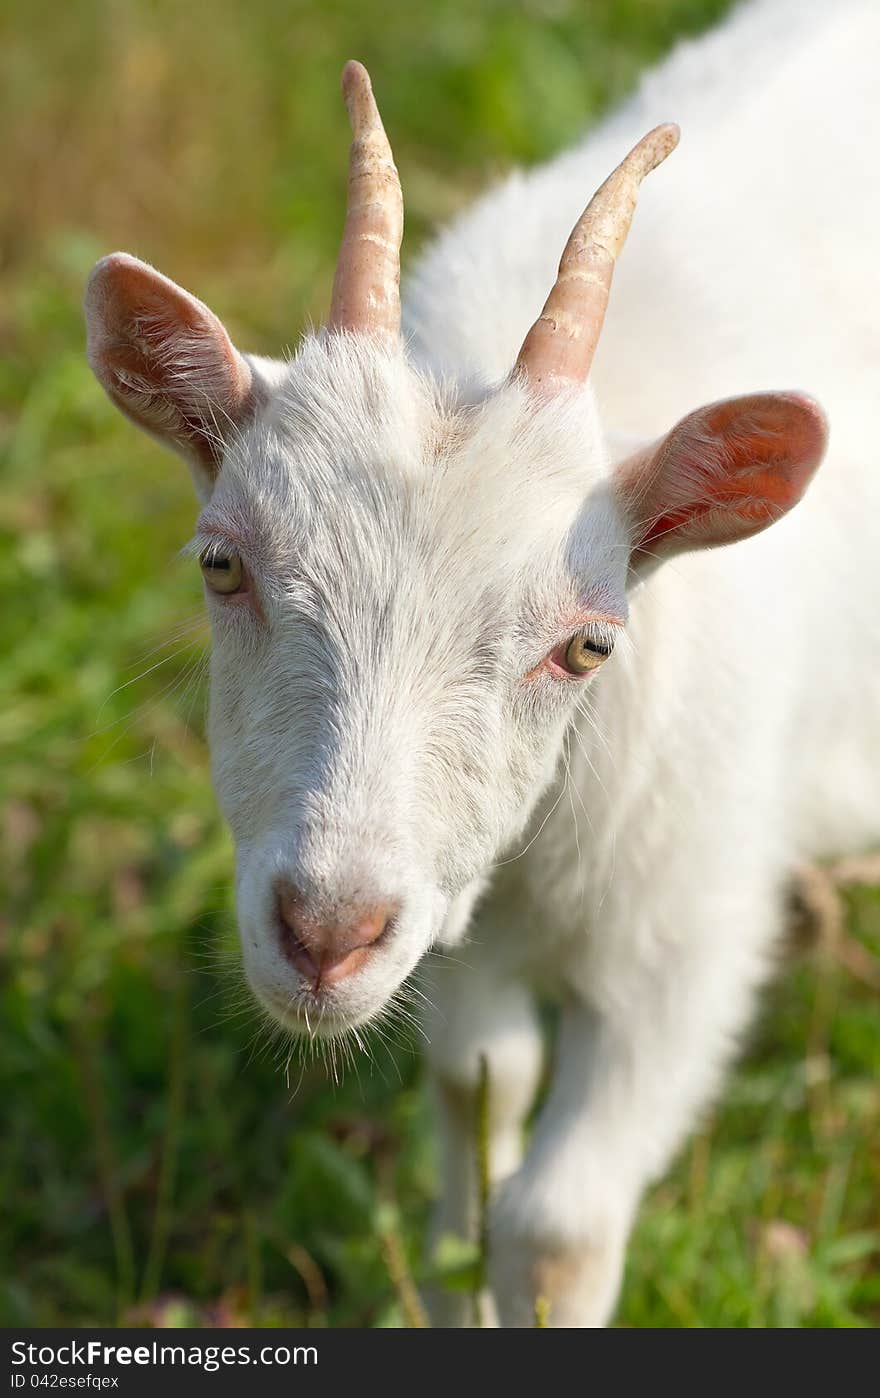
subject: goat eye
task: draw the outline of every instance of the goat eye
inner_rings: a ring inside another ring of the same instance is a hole
[[[243,579],[243,569],[240,557],[236,553],[223,554],[213,551],[208,551],[200,557],[200,567],[206,583],[214,592],[228,595],[240,590]]]
[[[565,652],[565,666],[571,673],[581,675],[598,668],[611,652],[612,644],[604,638],[600,640],[587,634],[579,634],[571,640]]]

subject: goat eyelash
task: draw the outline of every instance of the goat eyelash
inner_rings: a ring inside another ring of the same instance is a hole
[[[200,561],[212,557],[238,554],[246,564],[247,558],[247,551],[238,540],[224,534],[211,532],[197,532],[193,537],[180,551],[180,556],[186,558],[194,558]]]

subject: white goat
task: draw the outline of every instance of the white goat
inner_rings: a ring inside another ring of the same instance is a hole
[[[364,69],[349,64],[343,81],[354,129],[348,215],[328,327],[305,338],[290,363],[240,356],[210,310],[144,264],[119,253],[97,264],[86,295],[90,363],[126,414],[189,458],[203,506],[197,537],[214,635],[210,729],[216,790],[237,842],[239,916],[246,973],[261,1002],[294,1031],[340,1035],[379,1014],[430,947],[455,947],[454,959],[427,963],[437,1010],[426,1019],[444,1144],[445,1190],[437,1230],[467,1230],[472,1218],[471,1116],[480,1055],[489,1059],[495,1200],[491,1230],[493,1295],[503,1324],[530,1324],[538,1295],[557,1325],[602,1325],[615,1305],[628,1231],[646,1182],[657,1176],[716,1089],[773,961],[785,887],[797,859],[866,847],[880,835],[880,618],[875,581],[880,551],[880,472],[875,468],[878,378],[876,84],[880,13],[874,4],[759,0],[706,39],[680,48],[590,140],[541,170],[511,178],[440,238],[415,272],[402,339],[397,277],[402,211],[399,182]],[[684,146],[648,184],[589,381],[614,263],[632,214],[638,180],[675,145],[675,128],[661,127],[640,143],[578,221],[582,200],[643,131],[672,114],[685,126]],[[551,1086],[523,1162],[521,1130],[538,1082],[542,1046],[531,997],[536,986],[560,997],[562,1026]],[[794,382],[818,394],[834,425],[833,448],[803,507],[765,533],[801,496],[825,449],[825,418],[809,397],[764,389]],[[555,259],[577,219],[555,287]],[[738,548],[695,551],[755,535]]]

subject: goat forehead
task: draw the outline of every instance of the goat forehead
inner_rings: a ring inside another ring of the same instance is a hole
[[[212,529],[241,540],[268,588],[284,591],[305,581],[328,599],[353,593],[363,606],[373,607],[392,594],[436,599],[450,595],[469,603],[480,596],[516,595],[524,585],[563,568],[568,536],[588,518],[587,543],[582,549],[585,572],[607,573],[620,545],[619,518],[604,482],[582,492],[565,483],[537,480],[524,470],[495,471],[485,459],[434,462],[432,471],[415,478],[403,476],[387,458],[356,466],[344,458],[318,462],[277,449],[263,457],[259,471],[246,470],[220,484],[209,516]]]
[[[605,569],[619,544],[619,522],[608,490],[607,469],[590,396],[537,412],[516,386],[509,386],[466,408],[408,366],[402,355],[379,353],[356,342],[311,339],[287,369],[263,413],[229,453],[208,513],[212,527],[247,541],[258,571],[281,591],[306,583],[315,598],[338,603],[344,598],[364,616],[389,596],[448,603],[452,615],[496,610],[500,596],[514,600],[525,580],[547,570],[576,522],[588,518],[596,574]]]
[[[294,468],[304,461],[316,468],[343,461],[355,469],[383,459],[404,475],[418,474],[444,406],[443,395],[432,381],[414,370],[399,349],[386,349],[355,336],[308,336],[276,384],[260,420],[264,429],[284,443]]]

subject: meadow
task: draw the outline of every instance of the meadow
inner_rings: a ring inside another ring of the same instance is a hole
[[[727,8],[723,0],[363,0],[215,0],[209,7],[162,0],[7,0],[0,17],[0,124],[5,133],[0,206],[0,1013],[0,1323],[30,1325],[116,1323],[392,1326],[417,1320],[416,1293],[439,1268],[447,1286],[468,1285],[474,1257],[451,1239],[438,1262],[425,1256],[424,1236],[436,1168],[417,1040],[404,1032],[335,1085],[318,1062],[285,1076],[285,1051],[259,1024],[236,975],[231,845],[214,809],[203,733],[207,640],[197,566],[180,554],[196,512],[184,468],[114,414],[86,367],[79,300],[92,261],[118,246],[149,260],[215,307],[243,348],[274,354],[325,313],[341,224],[348,134],[337,82],[343,60],[356,55],[370,66],[405,185],[409,257],[431,229],[514,164],[539,161],[573,140],[680,36],[698,32]],[[629,1326],[872,1326],[880,1320],[880,891],[850,891],[839,948],[788,966],[771,991],[724,1100],[644,1206],[631,1251],[618,1323]]]

